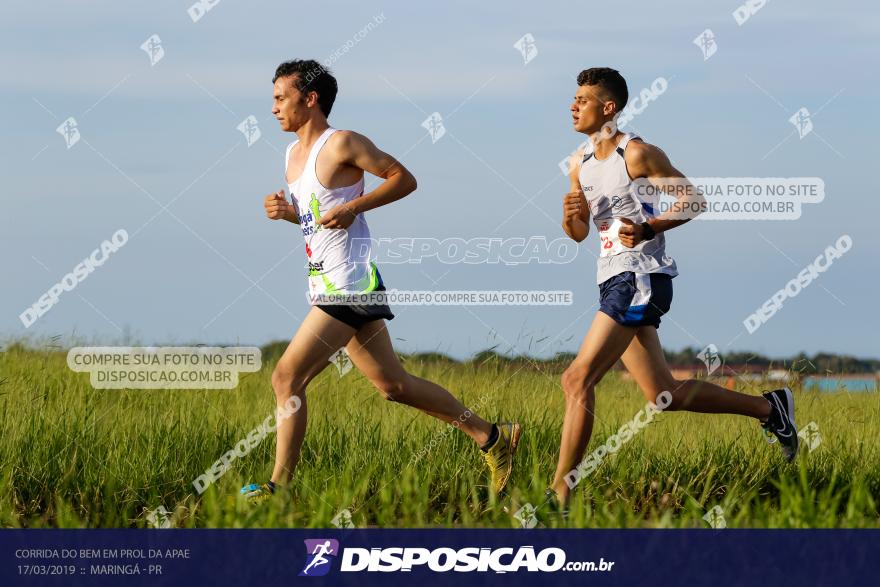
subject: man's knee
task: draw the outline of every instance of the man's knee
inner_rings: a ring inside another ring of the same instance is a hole
[[[293,395],[301,394],[305,389],[311,377],[306,373],[284,368],[277,365],[272,374],[272,384],[275,394],[278,399],[284,400]]]
[[[563,391],[566,397],[582,403],[592,403],[594,400],[594,392],[595,386],[600,378],[595,375],[588,367],[572,365],[563,372],[561,380]]]
[[[383,376],[373,381],[374,385],[387,400],[397,402],[404,402],[408,396],[412,388],[412,378],[407,373],[402,376],[389,377]]]
[[[653,383],[648,388],[643,390],[646,397],[650,402],[656,405],[664,411],[673,411],[680,410],[685,402],[683,395],[682,382],[671,378],[663,382]]]

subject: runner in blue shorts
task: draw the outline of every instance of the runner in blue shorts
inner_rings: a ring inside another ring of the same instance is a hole
[[[671,163],[662,150],[643,141],[636,134],[621,132],[614,122],[629,98],[626,82],[619,72],[609,68],[584,69],[577,78],[578,88],[571,108],[574,130],[590,136],[584,148],[573,155],[570,192],[564,198],[562,227],[568,236],[579,243],[587,237],[591,219],[599,234],[600,248],[597,277],[600,293],[600,306],[575,359],[562,376],[566,405],[558,464],[548,495],[562,510],[566,509],[571,489],[581,480],[577,470],[589,441],[594,423],[595,388],[606,372],[620,359],[641,388],[647,400],[666,410],[737,414],[755,418],[778,439],[785,458],[792,461],[798,451],[798,439],[794,419],[793,397],[788,387],[757,396],[730,391],[706,381],[674,379],[666,363],[657,332],[663,315],[669,311],[672,300],[672,280],[678,273],[675,261],[666,254],[664,233],[693,219],[681,210],[699,210],[704,198]],[[643,196],[638,187],[647,185],[676,197],[676,204],[666,214],[654,215],[657,201]]]

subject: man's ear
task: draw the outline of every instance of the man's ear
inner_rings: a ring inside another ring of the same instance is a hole
[[[316,91],[313,90],[308,92],[306,99],[307,106],[312,107],[316,106],[318,103],[318,95]]]

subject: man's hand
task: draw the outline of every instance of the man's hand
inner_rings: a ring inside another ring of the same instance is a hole
[[[583,241],[586,237],[589,231],[588,223],[589,221],[589,208],[585,197],[582,191],[578,190],[570,192],[564,196],[563,203],[563,217],[562,226],[567,235],[577,242]]]
[[[569,192],[564,196],[563,205],[563,216],[564,222],[568,223],[574,219],[578,219],[586,223],[589,219],[587,212],[588,208],[585,196],[581,191]]]
[[[347,229],[354,221],[357,215],[352,209],[349,204],[345,203],[334,207],[321,217],[319,224],[328,229]]]
[[[628,248],[633,248],[641,242],[643,241],[644,227],[640,224],[634,224],[630,219],[623,217],[619,218],[624,225],[619,230],[618,235],[622,244]]]
[[[264,207],[268,218],[274,220],[286,220],[298,223],[295,209],[285,198],[284,189],[276,193],[268,195],[264,198]]]

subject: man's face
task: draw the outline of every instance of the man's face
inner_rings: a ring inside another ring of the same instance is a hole
[[[294,131],[302,126],[307,121],[309,116],[307,100],[294,84],[295,76],[279,77],[274,84],[272,113],[280,123],[281,130],[287,132]]]
[[[573,129],[580,133],[591,134],[600,130],[605,123],[612,118],[615,111],[614,102],[606,96],[601,87],[593,85],[582,85],[578,88],[570,109],[573,119]]]

